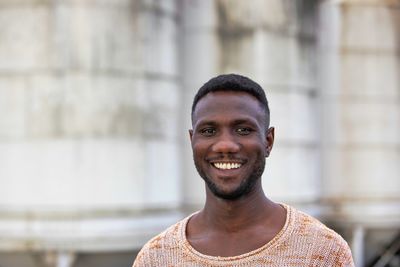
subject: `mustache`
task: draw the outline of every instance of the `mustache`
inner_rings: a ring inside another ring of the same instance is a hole
[[[228,160],[240,162],[246,162],[247,160],[239,156],[230,154],[221,154],[221,155],[209,157],[206,158],[207,161],[211,161]]]

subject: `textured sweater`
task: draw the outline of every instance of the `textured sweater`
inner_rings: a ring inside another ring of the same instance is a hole
[[[233,267],[268,266],[277,267],[294,266],[298,267],[305,266],[354,266],[350,249],[345,240],[339,235],[314,218],[299,211],[290,206],[284,205],[287,211],[287,216],[285,224],[281,231],[268,243],[257,249],[241,255],[229,257],[220,257],[205,255],[195,250],[190,244],[186,238],[186,226],[190,216],[170,227],[162,233],[150,240],[142,249],[139,253],[132,267],[153,267],[157,266],[174,267],[180,266],[201,267],[228,266]]]

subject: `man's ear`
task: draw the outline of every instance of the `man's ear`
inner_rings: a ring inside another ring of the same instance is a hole
[[[269,156],[273,146],[274,142],[274,127],[271,127],[267,129],[266,134],[266,144],[265,157],[267,157]]]
[[[193,130],[191,129],[190,128],[188,132],[189,132],[190,141],[192,141],[193,134]]]

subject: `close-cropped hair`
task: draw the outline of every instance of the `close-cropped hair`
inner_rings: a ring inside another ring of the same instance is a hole
[[[266,120],[266,125],[268,128],[269,124],[270,112],[268,102],[264,91],[260,85],[249,78],[241,75],[235,74],[222,74],[211,79],[202,86],[199,89],[194,98],[192,105],[191,114],[192,120],[198,102],[206,95],[211,92],[225,91],[238,92],[244,92],[249,94],[255,97],[259,102],[263,108],[265,112]]]

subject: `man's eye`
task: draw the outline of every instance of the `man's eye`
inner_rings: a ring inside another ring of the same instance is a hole
[[[213,128],[204,128],[206,129],[202,129],[200,132],[202,135],[207,136],[211,136],[215,134],[216,130]]]
[[[252,129],[244,127],[243,128],[239,128],[235,131],[239,134],[242,135],[247,135],[251,133],[252,131]]]

